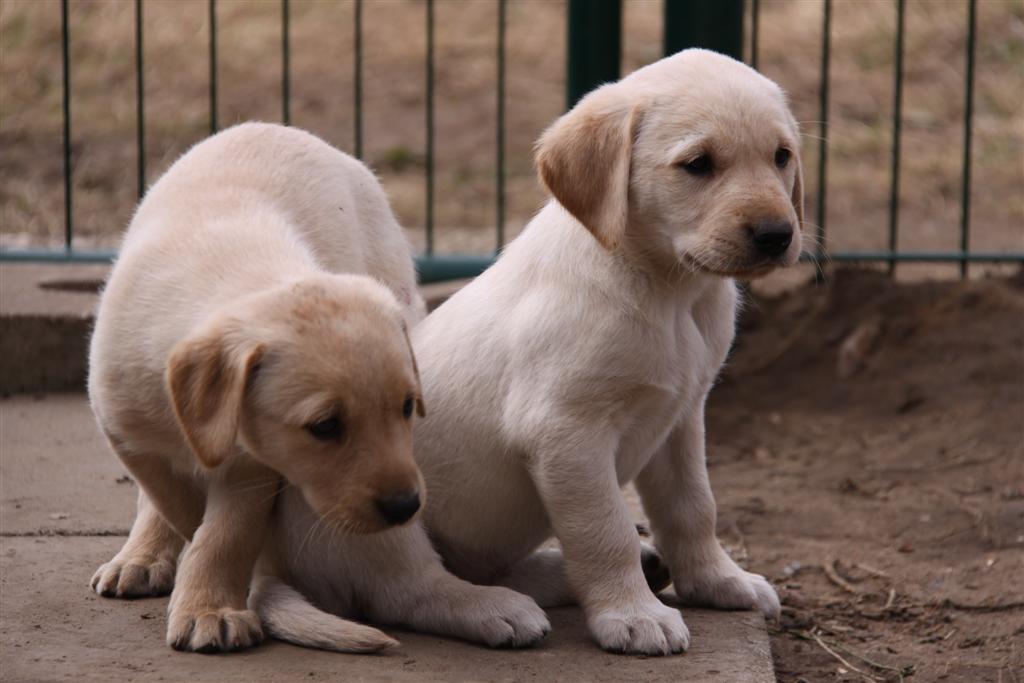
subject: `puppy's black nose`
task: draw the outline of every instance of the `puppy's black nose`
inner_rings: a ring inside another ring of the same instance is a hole
[[[394,525],[402,524],[412,518],[420,507],[421,503],[418,492],[413,491],[381,498],[376,501],[376,505],[381,514],[388,523]]]
[[[756,248],[761,254],[772,257],[776,257],[784,253],[791,243],[793,235],[793,228],[791,222],[784,220],[766,220],[753,224],[750,228],[753,241]]]

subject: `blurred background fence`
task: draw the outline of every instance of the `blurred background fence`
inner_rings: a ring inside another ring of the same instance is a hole
[[[247,119],[276,120],[306,128],[368,162],[378,172],[418,251],[421,278],[428,281],[475,275],[518,232],[543,200],[531,164],[532,142],[549,122],[592,88],[679,49],[701,45],[744,59],[787,89],[804,133],[803,157],[808,181],[808,226],[821,240],[810,260],[850,261],[945,264],[964,277],[974,267],[1024,261],[1024,0],[998,0],[715,0],[39,0],[6,0],[0,7],[0,260],[104,261],[111,259],[134,203],[151,181],[191,144],[225,126]]]

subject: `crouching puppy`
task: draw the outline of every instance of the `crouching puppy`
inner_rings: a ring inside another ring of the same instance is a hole
[[[797,127],[778,86],[745,65],[709,51],[688,50],[639,70],[619,82],[596,89],[548,129],[536,146],[539,174],[553,197],[492,267],[431,314],[414,332],[414,345],[432,415],[416,427],[416,457],[432,493],[425,523],[449,569],[477,583],[501,583],[533,596],[544,606],[577,599],[584,608],[592,635],[604,649],[663,655],[686,649],[690,636],[679,611],[658,600],[644,579],[639,542],[619,489],[634,480],[677,594],[685,601],[730,609],[758,609],[770,617],[780,610],[777,595],[765,578],[742,570],[724,551],[715,536],[716,508],[705,463],[704,404],[733,339],[737,299],[733,278],[753,278],[797,261],[801,241],[802,189]],[[534,550],[553,533],[562,550]]]
[[[379,554],[394,552],[403,569],[360,579],[400,581],[436,591],[433,601],[474,593],[477,603],[526,632],[521,641],[534,642],[548,628],[543,613],[530,599],[509,590],[473,587],[445,573],[419,525],[406,526],[424,503],[424,483],[412,457],[412,424],[425,411],[407,331],[423,314],[407,243],[375,178],[364,166],[305,132],[273,125],[247,124],[230,129],[192,148],[151,188],[134,217],[100,303],[90,354],[89,394],[100,428],[140,486],[137,517],[123,549],[93,575],[93,588],[102,595],[125,597],[171,593],[166,641],[174,648],[206,652],[245,648],[263,639],[262,618],[273,635],[347,651],[373,651],[395,643],[381,631],[314,610],[284,580],[272,541],[293,548],[317,541],[305,533],[295,540],[277,529],[298,527],[278,519],[283,508],[333,532],[333,539],[375,539],[346,548],[344,540],[330,548],[339,557],[367,551],[368,563],[389,561]],[[378,589],[398,594],[381,610],[392,622],[473,637],[480,618],[457,601],[425,622],[415,617],[421,595],[401,585]],[[342,592],[352,590],[325,555],[323,568]],[[249,592],[260,556],[257,591]]]

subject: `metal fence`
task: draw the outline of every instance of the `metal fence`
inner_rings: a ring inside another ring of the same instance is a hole
[[[970,248],[971,175],[977,0],[964,0],[967,42],[964,91],[963,144],[960,193],[959,249],[954,251],[907,251],[896,248],[899,233],[902,107],[906,0],[895,0],[896,26],[887,251],[829,252],[826,247],[826,217],[832,10],[833,0],[824,0],[820,73],[816,219],[818,246],[807,259],[887,263],[891,272],[899,262],[958,263],[964,277],[971,262],[1024,263],[1024,252],[981,253]],[[477,256],[449,255],[435,253],[434,188],[434,0],[421,0],[426,17],[426,50],[425,61],[426,103],[425,114],[426,250],[417,259],[421,280],[425,282],[473,276],[488,266],[505,242],[505,126],[506,22],[508,0],[493,0],[497,5],[497,46],[495,143],[497,163],[496,184],[495,253]],[[749,19],[748,63],[758,66],[760,0],[664,0],[664,54],[692,46],[706,47],[742,59],[745,45],[744,22]],[[622,26],[622,0],[568,0],[567,106],[571,106],[594,86],[619,78]],[[63,123],[64,245],[57,249],[8,249],[0,251],[0,260],[59,261],[110,261],[116,253],[75,249],[72,214],[71,113],[68,0],[61,0]],[[145,93],[143,54],[143,0],[134,0],[137,187],[140,199],[146,188]],[[363,0],[355,0],[353,69],[354,151],[357,158],[363,154]],[[209,133],[218,131],[217,0],[208,0],[209,52]],[[290,1],[281,0],[282,122],[290,123]]]

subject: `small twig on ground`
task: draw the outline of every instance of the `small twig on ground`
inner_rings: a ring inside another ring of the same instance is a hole
[[[853,565],[872,575],[876,577],[885,578],[889,578],[889,574],[886,572],[878,569],[866,564],[857,562]]]
[[[826,576],[832,583],[846,591],[858,595],[862,594],[859,590],[839,575],[836,569],[836,558],[829,561],[821,565]]]
[[[889,671],[896,674],[901,682],[904,680],[904,676],[911,675],[914,669],[913,665],[901,667],[894,667],[878,663],[861,655],[836,642],[833,646],[849,655],[858,659],[877,670],[884,671]]]
[[[888,611],[893,605],[895,600],[896,592],[894,588],[890,587],[887,599],[882,609],[883,612]]]
[[[789,632],[802,639],[812,640],[833,657],[850,669],[871,680],[878,681],[885,681],[885,678],[858,668],[851,663],[835,650],[841,651],[847,655],[863,662],[876,671],[889,672],[896,675],[901,683],[905,680],[905,677],[913,674],[915,667],[911,665],[896,667],[885,665],[870,659],[850,649],[839,643],[827,643],[818,635],[819,627],[815,626],[811,631],[794,630]]]
[[[809,635],[822,649],[849,669],[854,671],[867,678],[874,681],[884,680],[877,677],[857,667],[852,664],[831,648],[812,630]]]

